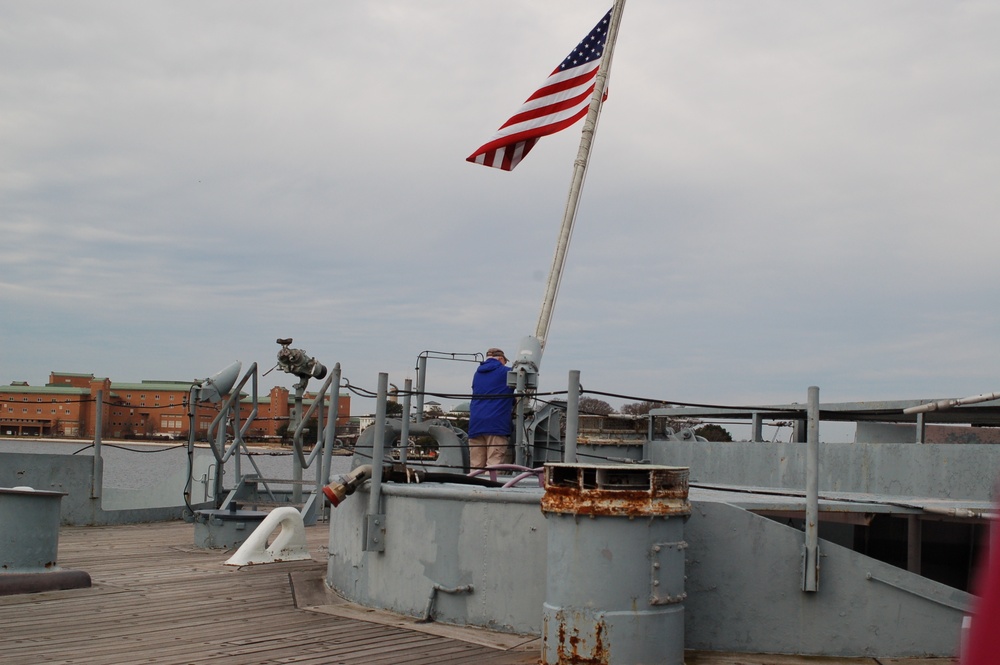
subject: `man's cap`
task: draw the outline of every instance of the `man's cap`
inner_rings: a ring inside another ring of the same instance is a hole
[[[506,356],[502,350],[498,348],[490,348],[486,353],[486,357],[502,357],[506,358]]]

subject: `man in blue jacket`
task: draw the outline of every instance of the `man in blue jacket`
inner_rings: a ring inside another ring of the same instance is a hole
[[[513,389],[507,385],[507,360],[502,349],[490,348],[486,354],[486,360],[480,364],[473,378],[472,387],[473,397],[470,404],[469,440],[470,462],[470,469],[480,469],[505,462],[511,428],[511,416],[514,404]]]

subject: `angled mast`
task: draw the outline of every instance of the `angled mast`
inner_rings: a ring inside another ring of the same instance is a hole
[[[563,219],[535,333],[539,344],[543,349],[547,337],[567,255],[580,196],[585,178],[592,146],[605,93],[619,26],[624,8],[625,0],[615,0],[612,10],[604,51],[596,78],[588,112],[585,118]]]

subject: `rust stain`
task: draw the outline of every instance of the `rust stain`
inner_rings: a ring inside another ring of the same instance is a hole
[[[690,504],[687,498],[686,482],[683,491],[675,489],[661,490],[582,489],[556,486],[547,486],[541,502],[541,509],[545,512],[577,514],[577,515],[638,516],[685,515],[690,514]]]
[[[605,638],[606,626],[603,621],[598,621],[594,627],[594,642],[593,649],[588,653],[581,652],[581,645],[585,651],[586,647],[577,630],[568,639],[568,650],[565,637],[565,626],[561,623],[559,628],[558,665],[609,665],[610,655],[605,644]]]

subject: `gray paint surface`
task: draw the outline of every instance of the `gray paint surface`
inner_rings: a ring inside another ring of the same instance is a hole
[[[39,453],[0,453],[0,487],[27,486],[40,490],[62,492],[66,494],[61,503],[61,523],[68,525],[95,525],[131,523],[180,519],[184,506],[182,502],[183,479],[179,476],[168,479],[163,483],[136,490],[119,490],[104,488],[102,498],[92,498],[93,472],[93,457],[86,455],[49,454]],[[203,456],[196,469],[204,473],[209,455]]]
[[[819,592],[801,592],[803,532],[727,504],[699,499],[692,489],[692,515],[683,530],[687,548],[687,597],[684,603],[685,647],[695,649],[852,656],[947,656],[955,654],[959,627],[969,595],[821,540]],[[365,488],[332,512],[327,583],[353,602],[421,617],[433,586],[473,585],[472,594],[438,596],[434,618],[442,622],[486,627],[507,632],[540,635],[547,576],[547,523],[540,510],[541,490],[502,490],[430,484],[383,487],[383,512],[386,517],[386,551],[365,553],[362,529],[368,494]],[[649,561],[636,565],[634,574],[649,579]],[[595,564],[594,576],[608,575],[609,569]]]
[[[956,652],[963,614],[971,595],[928,580],[821,539],[819,592],[801,592],[801,561],[802,533],[773,521],[723,503],[692,501],[692,515],[686,527],[688,585],[686,647],[690,649],[841,656],[949,656]]]
[[[985,501],[992,500],[1000,463],[1000,447],[971,444],[899,444],[819,443],[819,490],[902,496],[947,498]],[[689,467],[691,483],[706,482],[761,487],[805,489],[806,445],[798,443],[697,442],[658,442],[652,451],[652,463]]]

